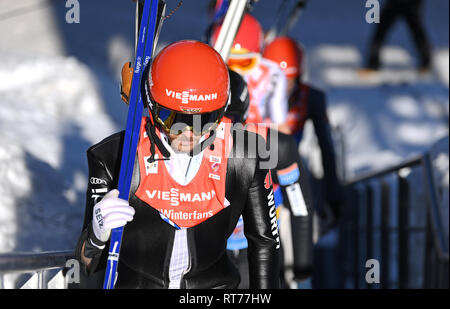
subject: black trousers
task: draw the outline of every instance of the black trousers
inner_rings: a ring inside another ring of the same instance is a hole
[[[429,67],[431,59],[430,52],[430,46],[421,20],[422,0],[388,0],[380,15],[380,23],[378,24],[370,46],[369,57],[367,67],[373,69],[378,69],[380,66],[380,50],[388,32],[398,18],[404,17],[410,30],[416,47],[420,57],[420,62],[419,66],[423,68]]]

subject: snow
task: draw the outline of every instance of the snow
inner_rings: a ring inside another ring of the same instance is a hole
[[[13,0],[1,0],[0,11],[0,125],[0,252],[64,250],[74,248],[82,224],[87,176],[86,149],[108,135],[124,128],[126,109],[118,94],[118,76],[123,63],[130,60],[133,52],[134,32],[133,4],[123,0],[81,1],[81,24],[65,24],[65,8],[60,1],[49,2],[34,0],[20,1],[21,5],[31,8],[25,14],[4,18],[20,6]],[[448,98],[449,73],[448,24],[448,0],[425,1],[425,23],[433,45],[433,73],[426,76],[418,74],[414,68],[416,55],[405,26],[400,22],[390,36],[382,57],[385,66],[379,76],[361,79],[356,70],[363,64],[369,38],[375,26],[364,22],[365,10],[363,0],[339,1],[339,7],[326,0],[311,0],[297,25],[290,34],[301,41],[307,51],[305,63],[307,80],[327,93],[329,119],[345,138],[345,174],[351,177],[365,171],[386,167],[427,149],[440,138],[448,134],[449,103]],[[178,39],[200,39],[207,25],[206,4],[199,6],[198,2],[184,1],[182,6],[163,26],[159,47]],[[259,1],[253,11],[266,29],[270,26],[276,6],[275,1]],[[314,153],[311,159],[319,162],[317,151],[311,152],[309,146],[315,140],[309,124],[301,150],[305,154]],[[445,168],[442,155],[436,164]],[[448,164],[446,178],[448,188]]]
[[[0,94],[2,98],[0,120],[0,149],[2,181],[0,199],[2,214],[0,218],[0,244],[2,251],[52,250],[72,248],[76,240],[75,231],[80,229],[83,214],[81,206],[86,186],[86,174],[85,151],[89,145],[117,129],[100,105],[95,83],[87,68],[71,57],[47,57],[27,59],[4,56],[0,60]]]

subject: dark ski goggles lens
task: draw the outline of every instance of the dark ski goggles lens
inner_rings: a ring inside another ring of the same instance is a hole
[[[198,114],[187,114],[165,108],[157,103],[153,102],[155,107],[153,113],[155,119],[167,133],[175,134],[179,134],[185,130],[193,130],[194,133],[198,135],[202,135],[214,129],[221,120],[223,116],[225,108],[210,112]]]

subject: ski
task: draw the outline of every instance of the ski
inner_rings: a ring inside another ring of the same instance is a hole
[[[123,149],[118,183],[119,197],[123,199],[128,200],[138,141],[139,139],[139,131],[144,107],[141,94],[142,84],[145,80],[145,76],[146,68],[150,62],[154,52],[161,27],[165,8],[165,0],[145,0],[143,6],[138,0],[136,23],[139,27],[139,34],[137,42],[135,62],[134,63],[134,71],[131,88]],[[117,269],[122,238],[123,232],[123,227],[112,229],[106,270],[103,289],[113,289],[117,279]]]
[[[218,36],[217,40],[215,43],[214,48],[222,57],[226,61],[227,61],[232,45],[237,33],[243,17],[247,9],[251,6],[254,1],[242,0],[231,0],[224,18],[221,29]]]
[[[280,30],[278,35],[281,36],[286,36],[291,29],[297,22],[306,4],[306,0],[299,0],[295,5],[293,9],[291,9],[290,13],[284,25]]]
[[[297,22],[300,16],[302,11],[306,5],[306,0],[295,0],[292,6],[292,1],[288,0],[284,0],[281,4],[279,8],[277,13],[277,17],[274,23],[267,33],[265,40],[265,46],[272,41],[278,36],[285,36]]]
[[[137,1],[136,4],[136,8],[135,27],[135,57],[137,53],[138,40],[139,38],[139,33],[142,16],[143,11],[144,3],[140,1]]]

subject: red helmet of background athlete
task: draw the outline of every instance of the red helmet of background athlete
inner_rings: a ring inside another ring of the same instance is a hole
[[[259,53],[261,52],[264,36],[262,27],[258,21],[251,15],[247,13],[243,18],[237,34],[233,43],[231,50],[231,54],[240,54]],[[212,45],[216,42],[222,25],[220,25],[214,29],[212,37]]]
[[[232,46],[228,60],[228,64],[231,69],[238,70],[241,74],[254,68],[258,64],[261,57],[262,46],[264,37],[262,26],[260,24],[253,16],[247,13],[244,16]],[[212,46],[216,42],[221,28],[221,26],[219,26],[214,29],[211,40]]]
[[[287,78],[295,78],[302,74],[302,69],[303,51],[301,47],[292,39],[287,37],[278,37],[266,46],[263,53],[263,57],[278,63],[280,67],[285,74]]]
[[[202,128],[204,123],[219,123],[227,106],[230,94],[228,69],[221,57],[213,48],[206,44],[196,41],[186,40],[167,45],[154,59],[150,68],[148,83],[150,98],[150,108],[155,121],[161,125],[168,132],[173,124],[182,121],[187,124],[191,124],[193,114],[201,116]]]

